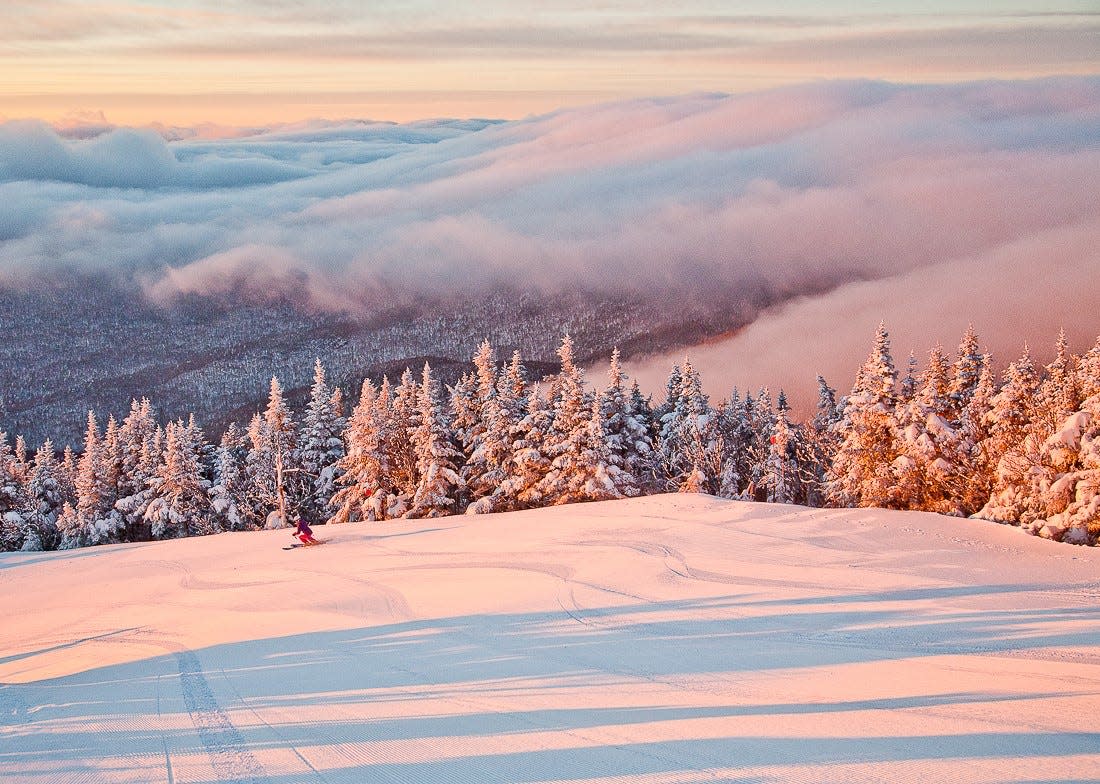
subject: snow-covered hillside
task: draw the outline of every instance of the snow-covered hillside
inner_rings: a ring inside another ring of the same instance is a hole
[[[327,546],[285,552],[286,532],[246,533],[48,553],[0,553],[0,585],[5,605],[0,648],[0,780],[7,782],[328,782],[499,782],[1074,781],[1100,778],[1100,551],[1055,544],[986,522],[877,510],[819,510],[670,495],[487,516],[352,524],[320,529]]]

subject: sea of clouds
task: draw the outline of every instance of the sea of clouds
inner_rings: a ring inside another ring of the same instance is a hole
[[[33,120],[0,123],[0,286],[29,286],[70,270],[135,280],[153,301],[170,302],[179,295],[284,296],[291,293],[314,308],[368,312],[403,298],[474,296],[501,285],[553,295],[571,289],[627,294],[660,309],[721,307],[737,291],[769,309],[710,361],[753,384],[791,365],[804,378],[820,371],[846,378],[881,318],[922,351],[937,339],[951,345],[970,320],[998,353],[1029,338],[1048,344],[1062,325],[1079,348],[1100,332],[1096,295],[1100,264],[1100,78],[1057,78],[1026,81],[914,86],[869,82],[826,82],[749,94],[657,98],[570,109],[517,121],[439,120],[400,125],[359,121],[302,123],[271,128],[117,129],[104,121],[54,127]]]

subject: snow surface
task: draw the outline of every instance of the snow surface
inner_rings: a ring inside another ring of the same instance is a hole
[[[0,585],[6,606],[0,641],[0,782],[78,782],[629,782],[1076,781],[1100,779],[1100,551],[1044,541],[1011,527],[921,513],[811,509],[671,495],[504,514],[328,527],[328,546],[285,551],[286,531],[258,532],[61,552],[0,554]]]

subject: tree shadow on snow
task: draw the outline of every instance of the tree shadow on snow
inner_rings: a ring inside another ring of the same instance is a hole
[[[35,770],[57,771],[77,760],[121,765],[126,757],[196,751],[244,762],[250,780],[291,784],[302,777],[260,775],[265,754],[278,749],[557,732],[589,739],[595,728],[624,728],[621,742],[497,754],[478,753],[392,763],[367,759],[324,770],[323,781],[543,781],[620,775],[667,774],[747,765],[869,763],[1027,756],[1046,757],[1100,752],[1100,733],[994,732],[912,737],[804,738],[746,737],[696,738],[685,724],[685,737],[658,743],[632,742],[625,728],[653,722],[917,709],[941,706],[1019,702],[1068,694],[1009,693],[976,679],[968,692],[829,702],[713,705],[600,705],[605,691],[628,692],[634,685],[678,687],[689,676],[734,681],[745,672],[879,662],[950,654],[1003,653],[1049,646],[1100,646],[1098,610],[1083,606],[928,614],[916,603],[982,593],[1029,592],[1035,585],[945,588],[832,596],[815,602],[859,605],[854,609],[786,611],[756,616],[743,613],[762,604],[738,596],[520,614],[481,614],[253,640],[164,655],[24,685],[0,685],[0,778],[35,780]],[[584,707],[533,709],[509,702],[534,693],[551,705],[555,694]],[[78,645],[76,641],[16,658]]]

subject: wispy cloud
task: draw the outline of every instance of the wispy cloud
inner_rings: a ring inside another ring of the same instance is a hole
[[[378,3],[170,2],[166,0],[44,0],[38,3],[8,3],[0,11],[0,99],[9,115],[37,114],[53,119],[73,109],[94,110],[120,105],[119,96],[130,96],[125,117],[146,122],[164,118],[165,105],[144,99],[150,92],[189,97],[187,121],[240,122],[217,100],[194,101],[195,96],[247,96],[252,111],[265,105],[265,118],[303,118],[303,104],[318,105],[315,95],[338,95],[329,105],[358,103],[357,113],[404,118],[416,115],[399,108],[425,90],[443,91],[481,102],[473,114],[514,117],[584,100],[584,89],[612,99],[698,90],[741,91],[822,78],[861,78],[928,82],[1100,72],[1100,18],[1091,4],[1070,0],[1046,4],[1042,12],[1006,8],[990,11],[984,3],[881,3],[871,13],[840,1],[786,6],[751,0],[736,5],[694,0],[663,6],[629,0],[588,4],[561,1],[532,4],[497,1],[468,5],[430,2]],[[362,93],[387,92],[391,100],[369,100]],[[423,99],[420,116],[433,104]]]

